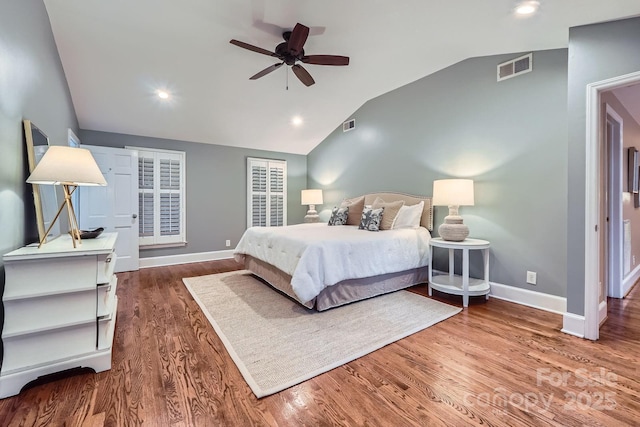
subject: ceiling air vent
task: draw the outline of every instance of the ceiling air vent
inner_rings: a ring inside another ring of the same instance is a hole
[[[346,132],[354,129],[355,127],[355,119],[351,119],[343,123],[343,132]]]
[[[501,81],[519,75],[532,71],[532,53],[528,54],[503,63],[497,66],[497,81]]]

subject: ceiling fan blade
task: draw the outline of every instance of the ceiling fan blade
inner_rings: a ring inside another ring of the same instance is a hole
[[[229,41],[232,44],[251,51],[274,57],[277,56],[275,53],[259,47],[243,42],[233,39]]]
[[[282,63],[278,63],[270,66],[250,77],[250,80],[255,80],[264,76],[268,74],[277,69],[284,64],[284,62]]]
[[[309,28],[299,23],[297,23],[292,32],[288,41],[288,49],[291,55],[295,56],[301,53],[304,45],[308,37],[309,33]]]
[[[297,64],[296,64],[291,67],[294,73],[302,83],[306,85],[307,87],[313,85],[315,82],[311,75],[301,66]]]
[[[310,55],[308,56],[303,56],[300,60],[305,63],[309,64],[320,65],[344,66],[349,64],[349,57],[344,56],[330,55]]]

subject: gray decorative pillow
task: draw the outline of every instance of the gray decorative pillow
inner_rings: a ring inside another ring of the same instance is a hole
[[[381,222],[383,217],[384,207],[376,209],[368,208],[364,208],[362,214],[361,220],[358,228],[370,231],[379,231]]]
[[[334,207],[330,218],[328,224],[329,226],[340,225],[346,225],[348,216],[349,208],[347,207]]]

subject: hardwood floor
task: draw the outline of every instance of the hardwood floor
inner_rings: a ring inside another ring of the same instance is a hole
[[[229,260],[148,269],[118,275],[119,306],[112,370],[98,374],[86,372],[32,387],[17,396],[0,401],[0,426],[138,426],[244,426],[248,425],[289,426],[311,425],[384,426],[478,425],[515,426],[640,425],[640,392],[639,367],[640,341],[640,293],[637,286],[626,300],[609,300],[609,317],[601,331],[601,341],[591,342],[561,333],[562,316],[494,299],[472,299],[470,307],[454,317],[315,378],[277,394],[258,400],[251,392],[215,332],[182,283],[181,278],[236,270],[240,266]],[[460,305],[460,299],[439,294],[436,299]],[[426,294],[425,285],[414,290]]]

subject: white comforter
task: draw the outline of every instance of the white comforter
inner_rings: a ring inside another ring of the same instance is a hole
[[[402,271],[427,266],[429,259],[428,243],[431,236],[426,228],[388,230],[377,232],[360,230],[355,226],[331,226],[316,223],[279,227],[252,227],[245,232],[234,252],[235,260],[243,263],[245,254],[271,264],[292,276],[291,285],[296,295],[303,303],[312,300],[326,287],[347,279],[361,278]]]

